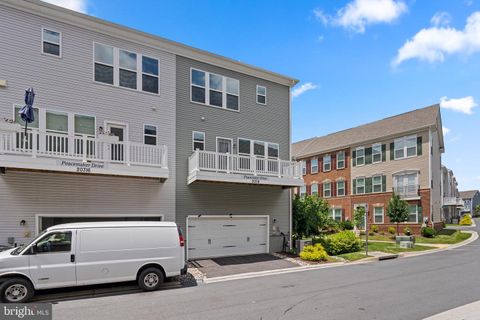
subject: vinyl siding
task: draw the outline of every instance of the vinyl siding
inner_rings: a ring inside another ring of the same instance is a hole
[[[431,153],[432,187],[431,193],[432,213],[432,218],[434,222],[440,222],[442,217],[442,204],[443,198],[441,187],[442,172],[442,168],[440,148],[440,143],[438,135],[438,131],[433,131],[433,129],[431,133],[432,139],[432,150],[428,149],[424,151]]]
[[[176,222],[184,228],[187,215],[208,214],[232,214],[271,215],[270,226],[273,222],[273,218],[277,218],[277,224],[282,232],[287,233],[289,229],[289,191],[280,187],[218,183],[205,183],[197,182],[187,185],[188,165],[188,159],[192,153],[192,131],[201,131],[206,133],[206,150],[216,151],[216,137],[232,138],[237,145],[237,137],[260,140],[280,144],[280,158],[289,159],[289,88],[284,86],[182,57],[177,57],[177,93],[176,152],[177,150]],[[240,80],[240,112],[235,112],[190,102],[190,67]],[[255,98],[257,84],[267,87],[267,105],[257,105]]]

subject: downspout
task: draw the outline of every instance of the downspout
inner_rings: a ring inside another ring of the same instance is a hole
[[[289,160],[292,161],[291,149],[292,137],[292,104],[291,89],[296,85],[296,81],[292,81],[292,85],[290,86],[288,90],[289,112],[289,133],[288,137],[289,141],[288,146]],[[289,197],[288,195],[289,203],[289,249],[292,249],[292,222],[293,218],[292,207],[292,189],[289,189]]]

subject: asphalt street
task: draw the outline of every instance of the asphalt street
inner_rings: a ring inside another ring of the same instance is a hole
[[[337,267],[201,285],[194,287],[169,289],[151,293],[136,293],[78,300],[62,301],[55,304],[53,309],[54,319],[217,319],[368,319],[405,320],[422,319],[475,301],[480,300],[480,278],[477,273],[480,268],[480,239],[471,244],[452,250],[415,257]],[[478,232],[480,227],[472,229]]]

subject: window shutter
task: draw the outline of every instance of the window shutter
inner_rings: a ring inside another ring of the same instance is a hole
[[[352,188],[352,194],[356,194],[356,179],[353,179],[353,188],[352,186],[353,190]]]
[[[421,205],[419,205],[417,206],[418,210],[417,208],[418,212],[418,221],[416,222],[420,223],[423,223],[423,209]]]
[[[318,196],[323,198],[323,183],[319,183],[318,186]]]
[[[347,180],[344,180],[344,194],[347,195],[348,195],[347,186]]]
[[[367,147],[369,148],[365,148],[365,164],[372,164],[372,147]]]
[[[306,174],[310,174],[311,172],[311,160],[306,160]]]
[[[386,177],[384,174],[382,177],[382,192],[386,192]]]
[[[367,178],[365,178],[365,193],[372,193],[373,178],[371,177]]]
[[[345,152],[344,155],[344,168],[347,168],[349,163],[350,154],[347,152]]]
[[[336,186],[336,182],[334,181],[332,181],[331,184],[331,193],[332,197],[336,196],[337,194]]]
[[[417,155],[422,155],[422,137],[420,136],[421,137],[417,137]]]
[[[336,154],[332,154],[331,157],[331,170],[336,170]]]
[[[352,153],[352,164],[354,168],[356,165],[356,150],[353,150]]]
[[[394,160],[394,143],[392,143],[394,142],[390,143],[390,160]]]
[[[306,193],[307,195],[311,195],[311,185],[306,185]]]
[[[382,162],[385,162],[386,160],[386,145],[384,144],[382,144]]]

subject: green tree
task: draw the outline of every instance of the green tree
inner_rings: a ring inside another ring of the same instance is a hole
[[[365,207],[361,206],[358,206],[354,211],[353,220],[354,226],[358,229],[360,229],[360,226],[364,223],[365,219],[365,213],[366,215]]]
[[[292,231],[298,238],[307,237],[318,235],[320,230],[323,230],[328,223],[329,215],[329,207],[328,202],[316,196],[309,196],[301,197],[297,194],[293,201],[292,210],[293,222]]]
[[[409,206],[407,201],[401,199],[400,196],[394,193],[392,197],[389,201],[387,209],[387,215],[391,222],[396,223],[397,235],[399,235],[399,223],[407,221],[409,217]]]

